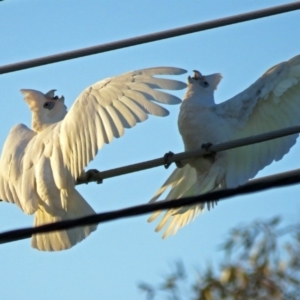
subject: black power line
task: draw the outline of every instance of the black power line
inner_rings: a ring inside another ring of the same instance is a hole
[[[179,162],[183,160],[195,157],[200,156],[213,152],[218,152],[253,144],[262,142],[282,137],[293,134],[296,134],[300,132],[300,126],[295,126],[274,131],[252,136],[230,141],[223,143],[216,144],[211,146],[208,151],[204,149],[196,150],[175,154],[167,158],[163,157],[147,161],[134,164],[113,169],[100,172],[97,174],[95,173],[87,179],[85,178],[78,178],[76,183],[77,185],[81,184],[95,181],[100,182],[104,179],[122,175],[144,170],[172,163],[177,161]]]
[[[109,43],[66,52],[43,57],[7,65],[0,67],[0,74],[3,74],[16,71],[30,68],[53,63],[86,56],[105,52],[123,48],[142,44],[165,39],[193,33],[229,25],[274,15],[288,12],[300,9],[300,1],[297,1],[287,4],[268,8],[223,18],[210,21],[177,28],[153,33]]]
[[[276,187],[282,187],[300,182],[300,169],[292,171],[252,180],[243,186],[232,189],[220,190],[203,195],[167,201],[163,201],[131,207],[123,209],[94,215],[81,218],[33,227],[9,231],[0,234],[0,243],[5,243],[27,238],[31,237],[34,234],[44,233],[54,231],[68,229],[75,227],[106,222],[123,218],[136,216],[156,211],[207,202],[217,199],[221,200],[234,196],[256,192]],[[269,8],[238,15],[183,27],[159,32],[115,42],[58,54],[31,60],[8,65],[0,67],[0,74],[6,73],[61,61],[113,50],[187,34],[219,27],[278,14],[300,9],[300,1],[288,4]],[[220,151],[240,146],[241,141],[250,144],[261,142],[262,135],[251,137],[252,140],[243,139],[213,146],[210,150],[215,151]],[[183,159],[188,155],[188,157],[204,154],[194,151],[194,153],[183,153],[175,155],[171,158],[171,162]],[[298,132],[294,127],[291,133],[281,132],[281,136]],[[272,132],[270,137],[264,137],[266,140],[276,138]],[[105,176],[105,178],[111,177],[117,175]],[[115,170],[107,170],[108,173]],[[290,128],[284,130],[292,130]]]
[[[166,201],[161,201],[153,203],[145,204],[118,210],[88,216],[72,220],[62,221],[55,223],[38,226],[8,231],[0,234],[0,244],[11,242],[23,239],[30,238],[33,234],[44,233],[60,230],[69,229],[75,227],[106,222],[146,214],[157,210],[161,210],[208,202],[216,199],[223,200],[230,197],[261,191],[272,188],[286,186],[300,182],[300,169],[251,180],[246,184],[237,188],[220,190],[208,193],[203,195]]]

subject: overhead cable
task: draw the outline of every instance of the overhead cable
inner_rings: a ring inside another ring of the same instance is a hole
[[[248,137],[230,141],[223,143],[212,145],[208,150],[202,149],[191,151],[178,153],[168,157],[168,163],[177,162],[187,159],[208,154],[214,152],[218,152],[228,150],[235,148],[253,144],[263,142],[274,139],[283,137],[289,135],[296,134],[300,132],[300,126],[294,126],[274,131]],[[91,182],[101,182],[105,179],[127,174],[152,168],[161,166],[166,164],[166,157],[161,157],[147,161],[125,166],[112,169],[95,173],[87,179],[85,178],[78,178],[76,184],[77,185],[84,184]]]
[[[300,169],[291,171],[252,180],[242,186],[232,189],[227,189],[219,190],[198,196],[191,197],[145,204],[108,212],[97,214],[76,219],[58,222],[39,226],[20,229],[0,233],[0,244],[11,242],[23,239],[30,238],[33,234],[37,234],[73,228],[75,227],[101,223],[131,217],[137,216],[153,212],[159,210],[163,210],[201,203],[205,203],[211,201],[215,201],[215,199],[222,200],[235,196],[245,194],[261,191],[272,188],[285,186],[298,183],[300,182]],[[268,201],[272,201],[270,198]]]
[[[179,162],[186,159],[211,153],[212,152],[218,152],[244,146],[262,142],[282,137],[293,134],[296,134],[300,132],[300,126],[294,126],[274,131],[248,137],[213,145],[207,150],[203,149],[185,152],[178,153],[168,157],[167,161],[169,164],[173,162]],[[166,158],[164,157],[159,158],[143,162],[126,166],[104,171],[97,173],[99,174],[94,173],[88,180],[80,178],[77,179],[77,185],[81,184],[95,181],[100,182],[105,179],[113,177],[131,173],[156,167],[161,166],[166,164]]]
[[[300,1],[290,3],[254,11],[209,21],[172,29],[167,30],[135,37],[113,42],[61,53],[51,55],[30,60],[14,63],[0,67],[0,74],[3,74],[30,68],[68,60],[86,56],[124,48],[170,38],[184,35],[220,27],[257,19],[293,11],[300,9]]]

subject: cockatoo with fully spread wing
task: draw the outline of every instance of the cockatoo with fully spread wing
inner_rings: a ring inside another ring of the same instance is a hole
[[[168,115],[168,110],[151,101],[155,101],[165,104],[177,104],[182,101],[174,96],[156,89],[163,89],[178,90],[186,87],[185,83],[173,80],[153,77],[155,75],[173,75],[186,73],[183,69],[167,67],[158,67],[131,72],[98,82],[85,89],[76,100],[68,113],[62,97],[58,98],[52,90],[45,94],[38,91],[26,89],[21,90],[32,113],[32,130],[22,124],[17,125],[11,129],[3,148],[0,164],[0,199],[17,204],[27,214],[35,214],[34,222],[35,226],[94,214],[95,212],[75,188],[75,180],[84,174],[84,168],[95,156],[104,143],[110,143],[114,137],[122,136],[125,128],[130,128],[147,119],[147,114],[162,116]],[[97,228],[96,224],[72,229],[36,235],[32,236],[32,246],[40,250],[53,251],[68,249],[85,238]]]
[[[215,144],[276,130],[300,124],[300,54],[290,60],[279,64],[270,69],[252,85],[244,91],[225,102],[218,104],[214,103],[214,92],[222,78],[221,74],[203,75],[199,72],[195,71],[194,77],[188,77],[188,87],[181,106],[178,121],[179,130],[183,140],[186,151],[201,149],[202,145]],[[166,198],[168,200],[205,193],[221,188],[233,188],[245,183],[266,166],[282,158],[296,142],[298,134],[248,146],[237,148],[198,158],[194,158],[183,162],[184,168],[176,169],[150,201],[155,202],[168,188],[172,188]],[[192,220],[204,209],[204,204],[167,210],[157,227],[156,232],[166,227],[163,237],[173,234]],[[152,221],[160,215],[162,211],[157,211],[147,221]],[[208,206],[213,204],[208,202]]]

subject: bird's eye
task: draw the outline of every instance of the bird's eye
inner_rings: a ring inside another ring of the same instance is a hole
[[[201,80],[200,85],[205,88],[209,86],[209,83],[206,81],[202,81]]]
[[[53,109],[53,108],[55,105],[55,103],[53,102],[45,102],[43,106],[45,108],[49,110]]]

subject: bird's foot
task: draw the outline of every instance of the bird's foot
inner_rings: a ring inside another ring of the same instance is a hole
[[[179,168],[183,168],[184,166],[185,165],[181,162],[183,161],[175,161],[176,167]]]
[[[174,153],[170,151],[164,155],[164,167],[167,169],[172,163],[172,161],[170,161],[170,157],[171,159],[174,155]]]
[[[173,161],[170,161],[170,157],[171,159],[174,155],[174,153],[170,151],[164,155],[164,166],[166,169],[171,165]],[[175,161],[175,163],[178,168],[182,168],[184,166],[181,161]]]
[[[201,148],[209,152],[211,147],[213,144],[211,143],[205,143],[203,144],[202,144]]]
[[[88,183],[92,181],[98,182],[96,183],[99,184],[103,182],[103,178],[101,176],[101,172],[95,169],[91,169],[87,171],[79,178],[79,179],[87,184]]]
[[[211,161],[211,163],[214,163],[216,160],[216,152],[210,150],[210,149],[213,144],[211,143],[204,143],[206,144],[202,144],[201,148],[206,151],[211,153],[205,154],[204,153],[203,157]]]

